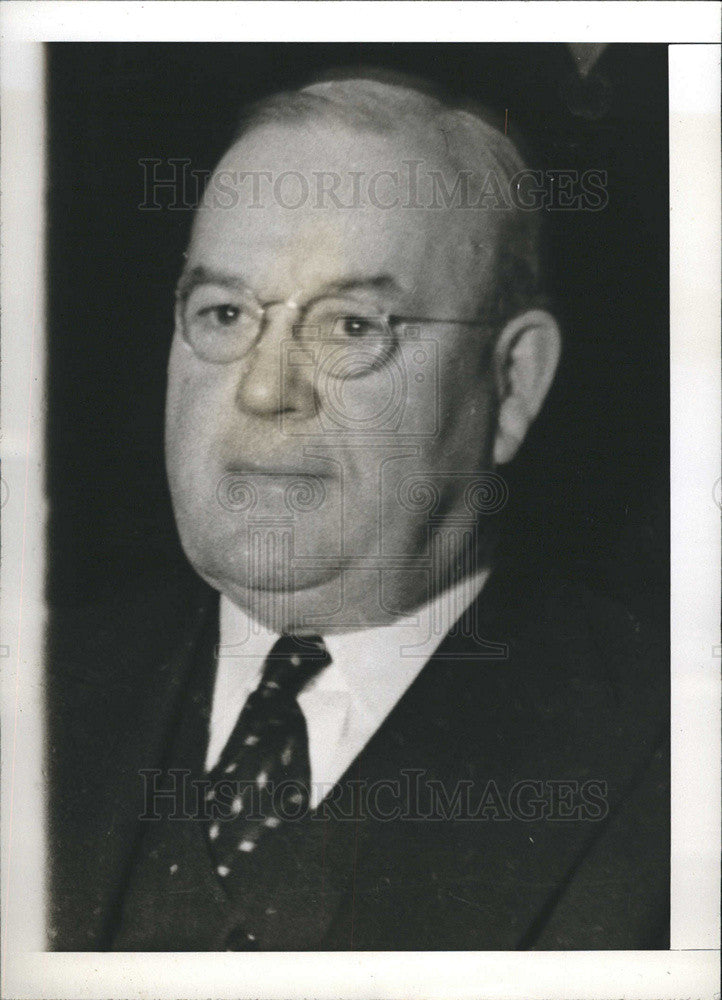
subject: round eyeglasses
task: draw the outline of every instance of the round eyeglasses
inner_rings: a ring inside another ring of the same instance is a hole
[[[384,364],[396,350],[400,328],[405,325],[431,323],[482,325],[484,320],[452,320],[379,313],[352,298],[340,296],[325,296],[314,299],[302,306],[292,301],[272,301],[261,304],[252,294],[212,284],[193,285],[188,291],[181,285],[177,293],[176,318],[182,337],[199,359],[214,364],[228,364],[239,360],[249,353],[262,335],[267,310],[273,306],[282,306],[295,312],[292,345],[313,350],[319,346],[332,345],[338,377],[359,377]]]

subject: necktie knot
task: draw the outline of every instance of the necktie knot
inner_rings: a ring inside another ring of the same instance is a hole
[[[320,635],[296,635],[284,634],[276,642],[267,655],[259,688],[264,691],[273,691],[295,697],[314,676],[330,663],[331,658]]]

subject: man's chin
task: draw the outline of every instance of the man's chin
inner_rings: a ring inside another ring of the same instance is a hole
[[[342,566],[326,566],[321,570],[315,568],[309,571],[297,570],[290,575],[287,566],[267,567],[263,571],[251,576],[241,571],[230,573],[226,570],[205,570],[195,566],[196,571],[212,587],[227,596],[237,604],[249,607],[274,599],[291,601],[295,595],[316,589],[337,580],[342,572]]]
[[[203,572],[196,567],[196,571],[212,587],[218,591],[255,621],[274,633],[301,631],[307,630],[310,619],[317,621],[319,603],[333,605],[338,595],[340,570],[325,570],[323,575],[309,575],[289,586],[287,575],[271,571],[251,581],[241,577],[230,578],[227,574]],[[328,613],[330,617],[336,612],[335,606],[330,606]]]

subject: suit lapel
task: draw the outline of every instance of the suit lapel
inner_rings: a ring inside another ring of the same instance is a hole
[[[195,660],[201,636],[212,647],[208,626],[213,630],[217,595],[196,580],[173,590],[169,598],[167,586],[159,599],[149,598],[125,606],[122,627],[118,628],[118,607],[83,613],[80,621],[56,617],[51,639],[49,690],[49,735],[50,765],[54,773],[50,811],[50,849],[53,862],[49,945],[62,950],[86,950],[105,947],[114,923],[139,834],[139,817],[144,813],[145,772],[159,768],[189,670]],[[109,636],[120,636],[115,643],[108,642]]]
[[[506,950],[532,946],[597,841],[605,835],[606,823],[584,819],[584,810],[577,808],[576,819],[563,819],[555,783],[571,783],[573,804],[580,805],[579,789],[589,778],[605,783],[605,808],[615,812],[651,752],[652,739],[632,710],[624,719],[607,663],[591,640],[586,610],[545,591],[535,582],[497,573],[475,608],[476,631],[453,630],[343,779],[364,780],[367,789],[396,781],[399,817],[385,820],[365,814],[356,824],[350,863],[351,885],[328,928],[323,948],[468,949]],[[495,655],[500,644],[507,648],[505,659]]]

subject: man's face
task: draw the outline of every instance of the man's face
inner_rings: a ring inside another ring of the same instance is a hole
[[[184,294],[170,357],[166,420],[167,466],[176,519],[185,552],[201,577],[261,618],[263,601],[291,594],[297,609],[283,625],[297,625],[309,609],[342,627],[374,623],[374,617],[399,613],[426,599],[430,579],[447,573],[471,527],[468,503],[469,476],[488,467],[495,399],[489,360],[490,331],[482,326],[435,322],[396,324],[383,349],[353,317],[404,316],[466,321],[479,315],[480,298],[491,286],[495,231],[479,235],[479,220],[468,210],[409,208],[403,160],[424,160],[423,170],[445,169],[435,152],[400,134],[382,135],[316,124],[265,126],[246,135],[227,153],[216,172],[270,172],[274,181],[288,170],[306,177],[310,194],[301,199],[301,181],[267,182],[260,205],[254,207],[248,182],[230,208],[207,200],[196,218],[184,276]],[[250,297],[267,304],[259,335],[243,356],[222,364],[197,355],[183,338],[183,323],[198,322],[232,335],[237,316]],[[325,342],[315,330],[297,331],[303,306],[331,300],[330,308],[351,315]],[[316,197],[320,171],[342,177],[337,200]],[[376,174],[376,206],[363,194],[354,204],[352,172],[362,177],[361,191]],[[432,530],[444,544],[429,543]],[[379,207],[397,198],[396,208]]]

